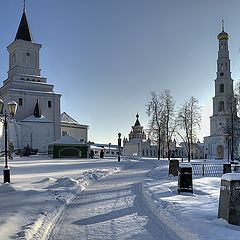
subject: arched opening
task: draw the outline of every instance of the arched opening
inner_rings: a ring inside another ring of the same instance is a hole
[[[225,109],[225,108],[224,104],[225,106],[224,101],[221,101],[219,102],[218,111],[224,111]]]
[[[224,84],[220,84],[220,93],[224,93]]]
[[[224,149],[223,145],[218,145],[217,148],[217,159],[223,159],[224,157]]]
[[[72,147],[66,147],[62,149],[59,152],[59,157],[82,157],[82,154],[80,150],[76,148]]]

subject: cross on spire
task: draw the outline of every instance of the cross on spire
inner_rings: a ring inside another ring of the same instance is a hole
[[[27,1],[23,0],[23,12],[27,11],[26,10],[26,2]]]
[[[222,32],[224,32],[224,20],[222,18]]]

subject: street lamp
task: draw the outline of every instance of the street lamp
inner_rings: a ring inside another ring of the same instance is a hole
[[[120,152],[121,148],[120,150],[121,146],[121,133],[118,133],[118,162],[120,162]]]
[[[229,159],[230,145],[230,135],[226,133],[226,134],[223,135],[225,136],[227,143],[227,154],[228,162],[229,164]]]
[[[4,109],[4,105],[3,101],[4,100],[0,99],[0,114],[3,115],[3,108],[4,110],[4,118],[3,121],[4,125],[5,139],[5,166],[3,170],[4,182],[5,183],[10,183],[10,169],[8,165],[8,149],[7,130],[7,116],[6,107],[5,109]],[[10,101],[8,104],[8,108],[10,116],[10,117],[14,117],[14,116],[16,113],[17,107],[17,103],[14,101]]]

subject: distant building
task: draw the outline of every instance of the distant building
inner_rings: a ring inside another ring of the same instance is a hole
[[[135,123],[132,127],[132,129],[130,133],[129,134],[129,139],[125,138],[123,140],[123,154],[126,156],[151,157],[157,157],[157,146],[156,144],[152,144],[150,138],[146,139],[146,135],[144,130],[140,123],[139,119],[139,115],[137,113]]]
[[[231,104],[229,102],[229,98],[234,99],[233,84],[233,79],[231,78],[230,63],[228,45],[228,40],[229,36],[222,27],[222,32],[218,34],[219,48],[218,52],[217,67],[217,77],[215,80],[215,95],[213,98],[213,114],[210,118],[210,136],[204,137],[205,158],[214,159],[225,159],[229,158],[229,140],[231,140],[227,130],[230,118],[233,111],[236,108],[235,101]]]
[[[61,136],[69,135],[73,137],[82,143],[87,143],[88,141],[88,130],[89,126],[88,125],[84,125],[79,123],[71,117],[65,112],[64,111],[61,115]]]
[[[192,144],[191,149],[191,159],[203,159],[205,158],[204,151],[204,143],[202,143],[199,141],[197,142]],[[179,155],[183,157],[183,158],[187,158],[188,155],[186,145],[188,145],[184,142],[182,142],[178,145],[180,146],[179,151]]]
[[[90,143],[90,149],[89,147],[90,152],[92,149],[94,152],[94,156],[95,158],[99,158],[100,156],[100,152],[103,151],[104,155],[104,157],[117,157],[119,152],[119,147],[117,145],[109,144],[92,143]],[[121,156],[122,154],[122,148],[120,148]]]

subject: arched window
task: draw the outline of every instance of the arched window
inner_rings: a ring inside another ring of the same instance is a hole
[[[224,71],[224,66],[222,62],[221,65],[221,71]]]
[[[224,93],[224,84],[220,84],[220,93]]]
[[[224,107],[225,109],[224,105],[224,101],[220,101],[219,104],[218,110],[220,111],[224,111]]]

